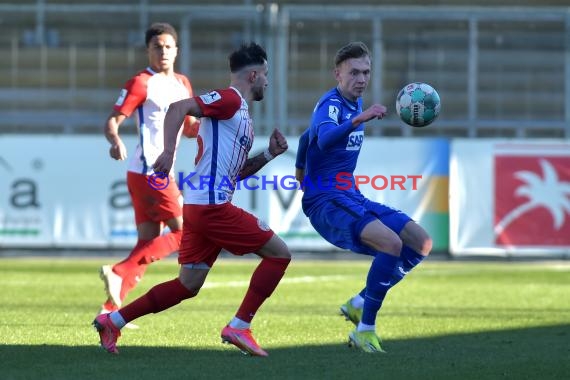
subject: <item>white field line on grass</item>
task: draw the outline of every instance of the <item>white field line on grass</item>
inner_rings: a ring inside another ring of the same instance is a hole
[[[289,278],[285,277],[280,281],[280,285],[285,284],[302,284],[309,283],[339,281],[357,278],[357,276],[351,275],[331,275],[329,276],[306,276]],[[204,288],[236,287],[244,287],[249,285],[250,281],[249,280],[237,281],[232,281],[222,282],[218,281],[206,282],[203,287]]]
[[[473,265],[461,265],[465,263],[450,263],[449,266],[437,266],[435,267],[428,265],[418,267],[412,273],[416,273],[423,275],[430,276],[434,275],[459,276],[467,274],[477,274],[497,272],[545,271],[562,272],[570,272],[570,262],[554,262],[542,261],[544,262],[526,263],[473,263]]]

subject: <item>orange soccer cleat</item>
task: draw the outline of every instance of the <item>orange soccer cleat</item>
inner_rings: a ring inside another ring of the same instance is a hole
[[[239,348],[244,354],[248,354],[254,356],[260,356],[265,357],[269,354],[261,348],[258,344],[254,338],[250,329],[237,329],[233,328],[228,325],[223,329],[221,333],[222,343],[227,343],[232,344]]]

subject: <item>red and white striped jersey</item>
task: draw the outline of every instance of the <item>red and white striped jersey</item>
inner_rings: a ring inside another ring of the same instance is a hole
[[[192,88],[189,80],[186,76],[176,73],[172,76],[166,76],[155,72],[149,67],[137,74],[127,82],[115,104],[113,109],[129,117],[135,110],[139,137],[136,149],[129,162],[128,171],[149,175],[153,173],[152,165],[163,150],[164,142],[163,124],[165,115],[170,104],[193,96]]]
[[[252,146],[254,135],[252,120],[248,110],[248,104],[237,89],[233,87],[217,90],[194,98],[202,110],[203,115],[197,137],[198,150],[195,161],[195,171],[187,174],[185,179],[178,184],[184,189],[184,204],[221,204],[231,201],[238,175],[248,157],[249,152]]]

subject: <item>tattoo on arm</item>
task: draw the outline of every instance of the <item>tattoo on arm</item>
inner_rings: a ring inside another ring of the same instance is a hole
[[[263,152],[262,152],[252,158],[248,158],[244,164],[239,174],[239,178],[244,179],[254,174],[269,162],[265,158]]]

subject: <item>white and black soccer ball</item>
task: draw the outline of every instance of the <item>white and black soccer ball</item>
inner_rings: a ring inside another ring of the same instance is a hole
[[[432,123],[439,116],[441,104],[439,95],[435,89],[428,84],[420,82],[413,82],[403,87],[397,95],[396,104],[396,111],[401,120],[412,127],[424,127]]]

